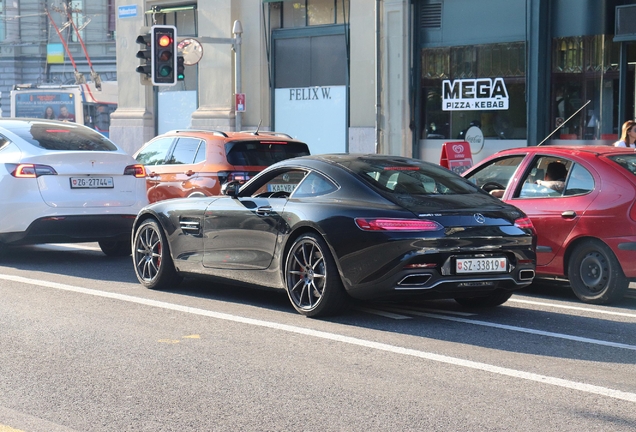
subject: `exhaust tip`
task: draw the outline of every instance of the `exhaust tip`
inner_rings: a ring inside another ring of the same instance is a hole
[[[530,280],[534,278],[535,276],[535,271],[533,270],[521,270],[519,273],[519,280]]]
[[[399,286],[420,286],[426,284],[430,280],[431,276],[430,274],[412,274],[406,276],[401,280],[398,283]]]

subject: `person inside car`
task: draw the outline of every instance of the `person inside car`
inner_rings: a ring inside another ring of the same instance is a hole
[[[555,161],[548,164],[545,175],[544,180],[537,180],[536,184],[547,187],[556,191],[561,192],[565,189],[565,179],[567,175],[567,170],[564,164],[560,162]]]

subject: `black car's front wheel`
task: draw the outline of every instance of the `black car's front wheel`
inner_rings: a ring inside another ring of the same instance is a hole
[[[178,285],[181,281],[181,277],[176,270],[170,254],[169,246],[166,237],[157,221],[153,219],[148,219],[141,223],[135,231],[133,239],[133,261],[136,275],[141,284],[150,289],[166,289]]]
[[[568,278],[573,291],[579,299],[587,303],[598,304],[607,304],[622,298],[628,289],[629,281],[624,275],[620,264],[610,248],[599,240],[589,239],[578,244],[570,257],[568,265]]]
[[[331,315],[341,312],[347,305],[347,297],[333,257],[325,241],[319,235],[308,233],[300,236],[296,239],[289,250],[285,263],[284,274],[288,296],[292,304],[297,311],[305,316],[312,317]]]

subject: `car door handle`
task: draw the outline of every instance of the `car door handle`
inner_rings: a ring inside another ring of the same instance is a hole
[[[146,176],[151,177],[157,177],[158,175],[157,173],[153,171],[154,172],[151,172]]]
[[[194,171],[190,170],[189,170],[184,173],[186,176],[190,176],[194,175]]]
[[[575,211],[569,210],[570,211],[565,211],[561,214],[562,218],[567,219],[574,219],[577,215]]]
[[[257,207],[256,213],[257,215],[264,216],[268,216],[272,211],[272,207],[270,206],[263,206],[258,208]]]

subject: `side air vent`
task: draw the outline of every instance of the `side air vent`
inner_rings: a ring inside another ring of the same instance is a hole
[[[422,5],[421,9],[420,24],[421,28],[428,29],[440,29],[442,22],[442,3],[431,3],[429,4]]]
[[[199,236],[201,233],[201,223],[199,219],[195,218],[184,218],[186,217],[180,219],[179,224],[180,222],[180,227],[183,233],[188,235]]]

